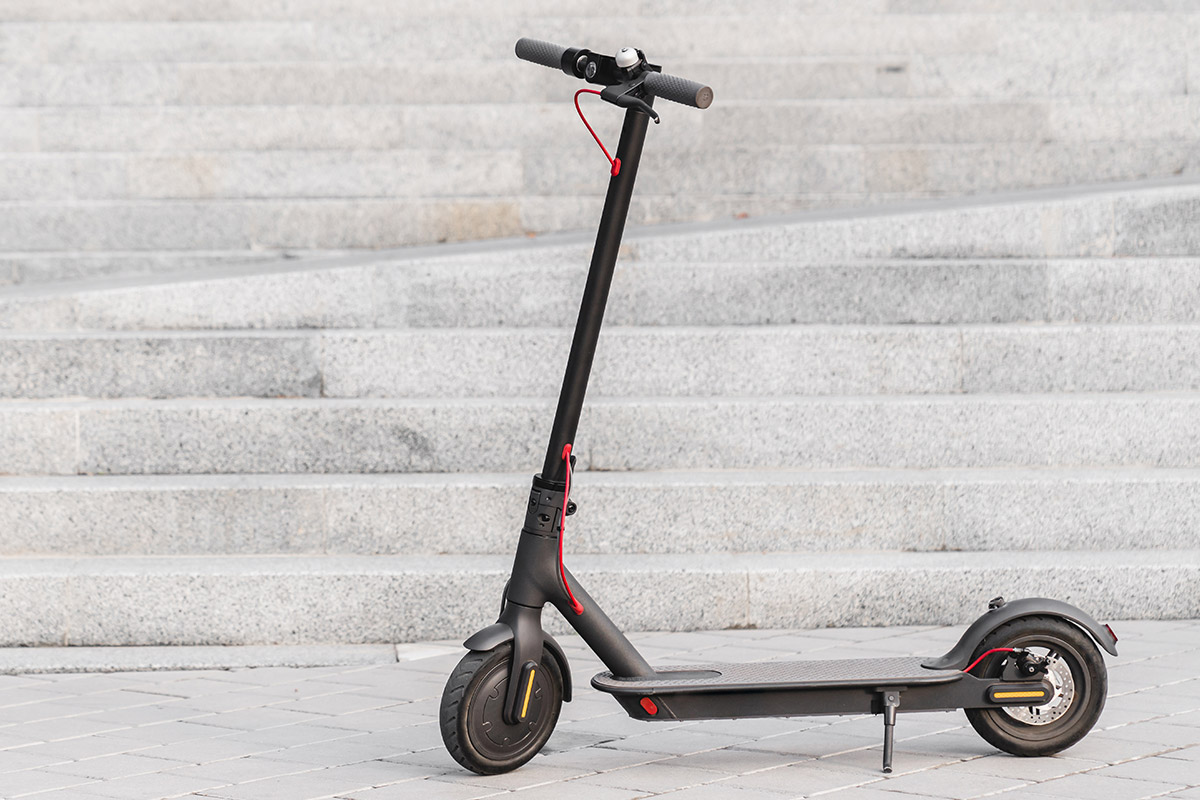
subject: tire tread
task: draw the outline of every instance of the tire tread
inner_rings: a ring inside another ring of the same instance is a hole
[[[491,670],[496,659],[508,664],[512,657],[512,645],[506,642],[489,651],[469,651],[460,661],[447,680],[439,709],[439,725],[443,741],[450,756],[464,768],[481,775],[501,774],[516,769],[535,755],[544,743],[545,739],[529,752],[524,752],[506,761],[495,761],[478,752],[469,740],[465,721],[460,718],[471,685],[481,670]],[[556,700],[558,707],[554,709],[546,736],[550,735],[557,721],[562,702],[562,677],[557,661],[549,650],[543,649],[542,663],[557,694]]]
[[[985,637],[975,651],[973,659],[993,648],[1002,647],[1016,638],[1040,631],[1054,635],[1076,646],[1084,663],[1080,666],[1089,673],[1088,695],[1076,699],[1089,705],[1082,717],[1057,736],[1040,740],[1022,740],[999,728],[993,721],[994,715],[1004,712],[998,709],[967,709],[965,713],[972,726],[981,737],[1000,750],[1019,756],[1046,756],[1065,750],[1080,741],[1094,726],[1104,708],[1107,691],[1107,674],[1102,656],[1089,635],[1074,625],[1055,617],[1029,616],[1016,619],[1002,625]]]

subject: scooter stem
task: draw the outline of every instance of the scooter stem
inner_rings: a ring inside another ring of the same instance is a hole
[[[574,442],[620,245],[632,195],[649,120],[645,113],[632,108],[626,111],[621,135],[616,154],[622,168],[610,181],[599,227],[551,434],[541,474],[546,480],[561,484],[565,479],[565,464],[562,457],[565,444]]]
[[[514,649],[504,707],[505,720],[516,722],[519,679],[526,664],[540,660],[544,641],[539,617],[545,604],[552,602],[615,676],[642,677],[653,675],[653,669],[568,570],[559,571],[559,538],[562,534],[561,512],[565,510],[566,469],[565,446],[574,442],[649,120],[645,113],[631,107],[626,113],[617,153],[622,165],[618,175],[611,176],[543,469],[535,478],[504,604],[498,623],[512,631]],[[581,614],[571,608],[564,580],[583,609]]]

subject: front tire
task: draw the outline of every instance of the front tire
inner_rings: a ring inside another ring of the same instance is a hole
[[[1048,703],[1034,707],[1012,707],[965,710],[968,720],[981,737],[1000,750],[1019,756],[1043,756],[1053,754],[1072,746],[1085,736],[1097,722],[1105,704],[1107,689],[1107,674],[1103,659],[1093,640],[1076,626],[1054,617],[1031,616],[1020,618],[999,627],[977,646],[972,661],[993,648],[1021,648],[1049,658],[1051,666],[1045,678],[1055,687],[1055,696]],[[973,672],[980,677],[1000,677],[1007,654],[999,653],[991,656]]]
[[[518,768],[539,752],[549,738],[558,720],[563,698],[563,680],[557,660],[547,649],[543,650],[540,667],[535,672],[525,718],[512,726],[503,719],[502,712],[513,654],[511,643],[505,643],[489,651],[471,651],[465,655],[447,681],[440,707],[440,728],[447,751],[459,764],[476,773],[486,775],[504,773]]]

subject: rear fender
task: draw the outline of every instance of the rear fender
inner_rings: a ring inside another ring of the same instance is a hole
[[[1041,598],[1025,598],[1006,603],[990,610],[975,620],[962,635],[954,647],[941,657],[925,660],[922,665],[930,669],[964,669],[970,662],[971,656],[986,637],[1003,624],[1025,616],[1050,616],[1066,620],[1090,634],[1099,646],[1113,656],[1117,656],[1116,639],[1107,626],[1102,625],[1085,612],[1069,604],[1056,600]]]

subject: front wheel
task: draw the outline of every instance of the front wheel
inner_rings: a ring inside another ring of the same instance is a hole
[[[1053,754],[1072,746],[1085,736],[1096,723],[1104,707],[1107,689],[1107,674],[1102,656],[1090,637],[1074,625],[1056,618],[1034,616],[1020,618],[997,628],[976,649],[973,659],[994,648],[1020,648],[1046,658],[1050,664],[1045,678],[1054,688],[1054,697],[1042,706],[967,709],[966,714],[972,726],[986,741],[1003,751],[1020,756],[1041,756]],[[999,652],[991,656],[973,672],[980,677],[999,677],[1008,656]]]
[[[563,682],[560,668],[553,654],[544,649],[539,667],[534,669],[530,687],[523,687],[524,695],[519,698],[525,716],[515,724],[506,723],[502,715],[513,651],[509,642],[488,651],[471,651],[464,656],[447,681],[440,707],[440,728],[447,751],[462,766],[479,774],[497,774],[517,769],[539,752],[551,735],[559,716],[563,698]]]

